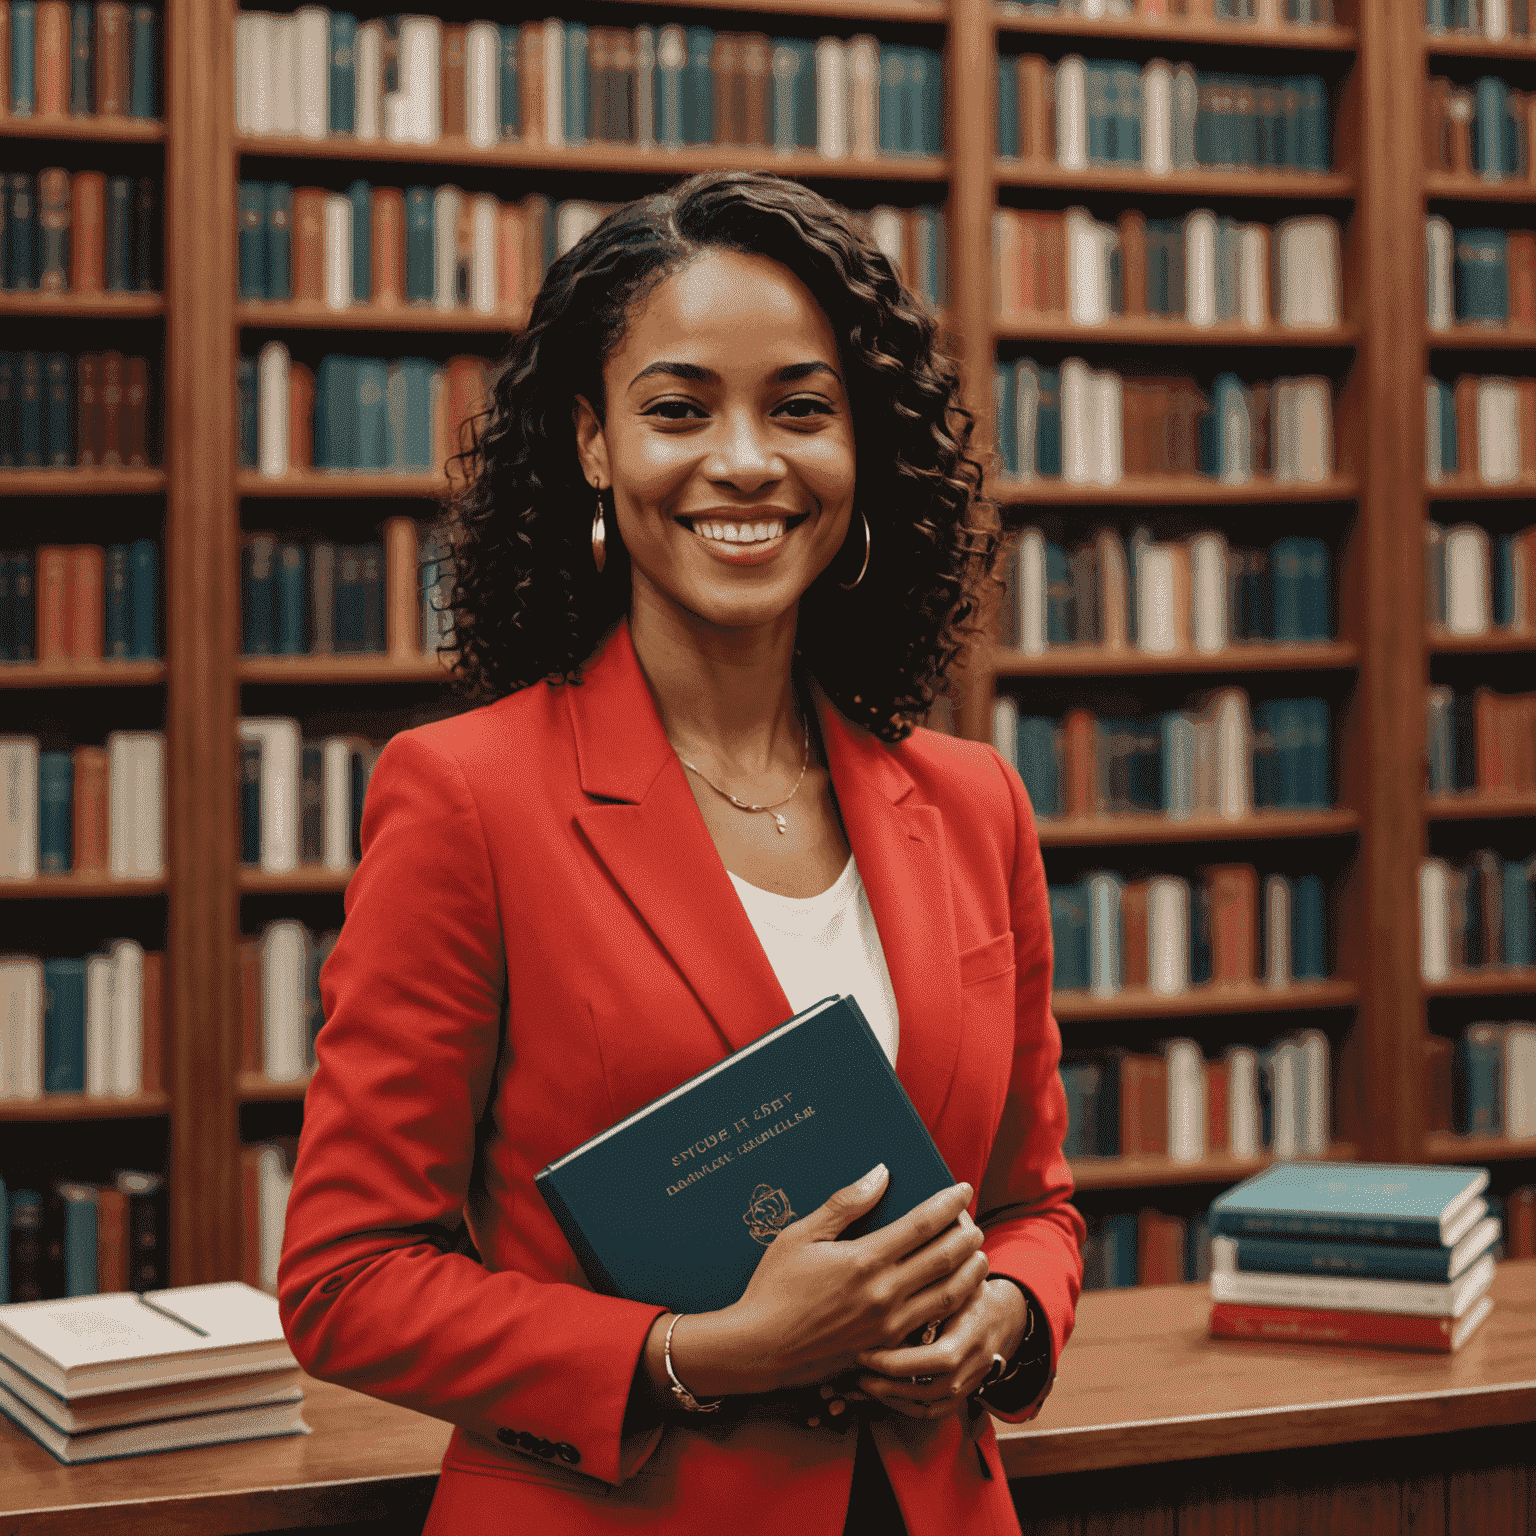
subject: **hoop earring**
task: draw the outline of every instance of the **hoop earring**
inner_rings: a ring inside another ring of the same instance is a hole
[[[606,555],[606,542],[602,494],[600,486],[593,486],[597,493],[596,509],[592,524],[591,539],[592,556],[597,571],[600,575],[604,568]]]
[[[839,586],[845,590],[851,590],[859,585],[865,575],[869,561],[871,545],[870,530],[866,514],[861,510],[861,517],[863,521],[866,538],[866,547],[864,560],[859,573],[853,582],[840,582]]]

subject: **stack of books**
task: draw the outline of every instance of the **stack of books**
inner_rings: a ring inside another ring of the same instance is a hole
[[[0,1307],[0,1409],[63,1463],[73,1464],[185,1447],[310,1433],[301,1415],[302,1375],[284,1338],[275,1299],[242,1282],[226,1282],[158,1290],[17,1303]]]
[[[1489,1314],[1500,1223],[1480,1194],[1488,1186],[1488,1170],[1464,1167],[1282,1162],[1218,1197],[1210,1209],[1212,1334],[1221,1337],[1362,1345],[1447,1353],[1459,1348]]]

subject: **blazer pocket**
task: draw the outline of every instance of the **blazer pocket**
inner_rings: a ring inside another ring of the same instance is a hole
[[[481,1475],[497,1476],[555,1487],[589,1497],[607,1497],[609,1487],[601,1480],[537,1458],[505,1449],[472,1431],[462,1430],[450,1444],[443,1462],[444,1469]]]
[[[1014,963],[1014,937],[1011,928],[983,943],[961,953],[958,958],[961,987],[966,987],[1012,970]]]

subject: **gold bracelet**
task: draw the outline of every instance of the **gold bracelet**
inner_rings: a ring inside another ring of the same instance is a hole
[[[690,1412],[701,1413],[714,1412],[721,1407],[724,1399],[720,1398],[707,1402],[697,1399],[681,1382],[675,1372],[671,1356],[671,1342],[673,1330],[685,1314],[674,1314],[667,1329],[664,1344],[664,1361],[672,1394],[683,1408]]]

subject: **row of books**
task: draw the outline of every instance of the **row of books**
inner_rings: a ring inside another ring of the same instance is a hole
[[[167,1275],[168,1197],[163,1175],[145,1170],[118,1169],[100,1183],[65,1178],[41,1179],[34,1173],[8,1169],[0,1182],[0,1230],[6,1237],[0,1252],[0,1302],[16,1303],[128,1290],[144,1291],[164,1284]]]
[[[1499,42],[1530,36],[1528,0],[1425,0],[1424,29],[1432,35],[1457,34],[1480,36],[1490,41]]]
[[[1425,289],[1426,319],[1430,329],[1447,330],[1454,324],[1491,327],[1536,325],[1536,231],[1493,228],[1454,229],[1448,220],[1436,215],[1425,217]]]
[[[1272,641],[1284,644],[1323,643],[1332,638],[1331,556],[1322,539],[1290,535],[1265,548],[1230,547],[1224,534],[1210,530],[1182,540],[1155,542],[1146,528],[1137,527],[1125,541],[1114,528],[1101,528],[1086,542],[1068,548],[1046,538],[1038,528],[1024,530],[1008,570],[1002,642],[1026,655],[1041,655],[1053,647],[1096,646],[1115,653],[1133,649],[1147,654],[1220,653],[1230,645]]]
[[[298,720],[284,717],[249,717],[239,720],[239,801],[242,863],[273,874],[290,873],[303,866],[348,872],[360,857],[359,832],[368,782],[382,747],[355,736],[334,736],[321,740],[303,741]]]
[[[704,26],[593,27],[555,17],[521,24],[446,24],[434,17],[410,16],[359,23],[351,16],[310,5],[289,16],[247,11],[235,21],[236,130],[246,134],[351,135],[361,140],[426,144],[458,139],[484,150],[507,138],[549,148],[600,142],[667,148],[713,144],[816,151],[832,158],[941,153],[943,145],[942,64],[935,50],[886,44],[871,36],[812,39],[717,31]]]
[[[1433,796],[1472,793],[1493,799],[1536,795],[1536,693],[1501,695],[1485,687],[1458,693],[1443,685],[1426,689],[1426,730],[1427,792]]]
[[[1082,1055],[1071,1053],[1060,1069],[1068,1100],[1069,1128],[1063,1149],[1069,1158],[1156,1156],[1187,1165],[1221,1153],[1250,1159],[1267,1152],[1279,1158],[1326,1155],[1332,1134],[1329,1045],[1322,1032],[1314,1029],[1289,1034],[1261,1049],[1245,1045],[1229,1046],[1218,1060],[1207,1060],[1193,1039],[1164,1041],[1156,1053],[1133,1053],[1117,1047]]]
[[[1509,484],[1536,477],[1536,379],[1462,374],[1453,383],[1431,376],[1425,381],[1425,475],[1431,486],[1459,478],[1471,478],[1488,485]]]
[[[1197,697],[1186,710],[1131,717],[1098,717],[1081,705],[1060,718],[1021,714],[1011,696],[994,703],[993,742],[999,752],[1017,765],[1038,817],[1161,815],[1174,822],[1209,817],[1236,822],[1259,810],[1325,809],[1332,804],[1329,709],[1323,698],[1267,699],[1252,708],[1245,690],[1230,687]]]
[[[1325,216],[1293,218],[1272,226],[1246,223],[1200,208],[1178,218],[1148,219],[1140,209],[1125,209],[1114,224],[1097,220],[1085,209],[1075,206],[1062,212],[1000,208],[993,214],[994,308],[1001,324],[1017,324],[1034,315],[1066,315],[1074,324],[1096,326],[1121,316],[1180,319],[1200,327],[1237,323],[1249,326],[1334,327],[1340,319],[1340,237],[1337,222]]]
[[[160,561],[157,543],[148,537],[128,544],[45,546],[32,550],[0,551],[0,662],[40,662],[48,666],[76,662],[148,660],[160,655],[158,628]]]
[[[1531,172],[1531,117],[1536,108],[1536,93],[1513,89],[1500,77],[1485,74],[1468,87],[1444,77],[1430,75],[1425,98],[1424,141],[1425,167],[1429,170],[1473,177],[1488,182],[1529,179]]]
[[[1333,20],[1331,0],[998,0],[998,10],[1004,15],[1044,16],[1067,15],[1089,20],[1139,17],[1161,26],[1182,21],[1198,23],[1220,21],[1253,26],[1263,30],[1330,25]]]
[[[399,516],[384,522],[382,543],[342,547],[321,539],[301,544],[264,533],[247,535],[242,542],[242,653],[264,656],[387,654],[400,660],[434,654],[451,637],[451,569],[442,531]]]
[[[165,737],[158,732],[116,731],[107,736],[105,747],[82,746],[69,750],[40,750],[37,737],[0,735],[0,879],[23,879],[68,872],[132,879],[161,878],[164,874]]]
[[[147,952],[134,940],[118,939],[100,953],[83,958],[41,958],[30,955],[0,955],[0,1097],[35,1100],[52,1094],[80,1094],[104,1098],[131,1097],[162,1090],[163,954]]]
[[[1144,63],[1067,55],[1053,65],[1040,55],[1002,55],[997,63],[997,152],[1004,158],[1074,170],[1105,166],[1138,166],[1153,175],[1203,168],[1292,173],[1330,170],[1329,107],[1326,84],[1319,75],[1257,76],[1211,72],[1157,58]]]
[[[10,68],[0,68],[0,118],[123,117],[152,120],[160,113],[160,14],[153,6],[104,0],[96,4],[41,0],[0,0],[0,37],[5,37]]]
[[[148,359],[113,351],[85,353],[0,351],[0,469],[55,467],[144,469],[154,463],[147,420],[150,404],[150,372]]]
[[[1054,951],[1053,988],[1058,991],[1085,991],[1095,997],[1114,997],[1127,990],[1173,997],[1205,985],[1262,983],[1273,989],[1324,979],[1327,974],[1325,896],[1321,878],[1314,874],[1291,877],[1273,873],[1261,879],[1252,865],[1232,864],[1206,868],[1193,882],[1170,874],[1130,880],[1110,871],[1091,872],[1070,885],[1051,885],[1049,895]]]
[[[1536,1137],[1536,1025],[1526,1021],[1474,1022],[1453,1039],[1431,1034],[1426,1039],[1427,1130],[1473,1136]]]
[[[386,359],[326,354],[316,370],[292,360],[284,342],[266,342],[256,358],[242,357],[237,361],[238,463],[273,479],[298,471],[390,471],[412,475],[439,470],[460,447],[461,426],[481,410],[489,389],[490,366],[482,356],[457,356],[441,366],[423,358]]]
[[[1478,850],[1458,864],[1435,856],[1420,862],[1419,883],[1421,976],[1427,981],[1444,981],[1459,973],[1486,969],[1531,968],[1536,962],[1533,934],[1536,929],[1536,859],[1528,855],[1508,860],[1492,849]]]
[[[1088,1217],[1086,1238],[1081,1251],[1084,1265],[1082,1288],[1087,1291],[1182,1283],[1207,1280],[1210,1270],[1210,1237],[1205,1216],[1186,1218],[1145,1207],[1140,1210]]]
[[[1026,359],[994,365],[993,384],[999,454],[1008,473],[1022,479],[1059,479],[1070,484],[1118,484],[1126,476],[1200,475],[1239,485],[1264,477],[1279,483],[1317,483],[1330,479],[1333,467],[1332,391],[1328,380],[1320,376],[1281,378],[1269,383],[1246,384],[1230,371],[1218,376],[1209,395],[1192,377],[1123,377],[1112,370],[1091,368],[1080,358],[1066,358],[1057,370]]]
[[[1536,604],[1533,600],[1533,586],[1536,582],[1536,526],[1493,536],[1474,523],[1446,527],[1432,521],[1426,523],[1426,578],[1427,620],[1431,628],[1455,635],[1480,635],[1499,628],[1515,634],[1529,634],[1536,626]]]
[[[320,971],[339,938],[339,931],[315,933],[296,920],[280,920],[267,925],[258,937],[243,937],[239,945],[242,1007],[242,1070],[262,1074],[275,1083],[304,1081],[315,1065],[315,1040],[324,1021],[319,982]]]
[[[158,251],[156,183],[152,178],[50,168],[37,172],[13,171],[0,175],[0,288],[15,292],[92,294],[153,291],[157,287],[154,266]]]

